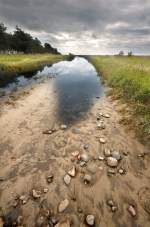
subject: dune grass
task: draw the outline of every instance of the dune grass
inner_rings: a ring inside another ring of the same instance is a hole
[[[133,112],[132,118],[135,119],[136,125],[139,129],[140,135],[150,140],[150,57],[138,57],[134,56],[130,57],[108,56],[95,56],[91,57],[91,61],[98,71],[102,76],[108,85],[113,88],[113,94],[130,104],[132,108]]]
[[[1,76],[11,74],[19,74],[23,72],[27,72],[30,71],[35,70],[39,67],[46,64],[52,64],[58,61],[63,60],[64,57],[61,55],[40,54],[18,54],[14,55],[0,54],[0,74]]]

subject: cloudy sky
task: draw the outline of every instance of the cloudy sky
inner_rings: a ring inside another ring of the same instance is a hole
[[[49,42],[60,51],[63,53],[71,52],[77,54],[114,54],[121,50],[127,51],[131,50],[136,54],[150,54],[150,0],[0,0],[0,21],[6,24],[11,32],[16,25],[17,25],[29,32],[34,36],[39,38],[43,42]]]

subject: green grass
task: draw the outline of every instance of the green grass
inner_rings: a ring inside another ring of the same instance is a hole
[[[9,74],[17,74],[30,71],[35,70],[39,67],[48,64],[52,64],[61,60],[63,60],[64,57],[61,55],[40,54],[24,54],[10,55],[0,54],[0,75],[1,77]]]
[[[130,57],[108,56],[91,56],[91,61],[98,71],[102,76],[108,85],[113,88],[113,94],[130,104],[132,108],[133,112],[133,118],[135,118],[136,125],[139,127],[140,135],[150,140],[150,57],[136,57],[134,56]]]

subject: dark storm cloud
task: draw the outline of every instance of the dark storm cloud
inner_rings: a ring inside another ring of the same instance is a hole
[[[58,47],[60,51],[66,52],[83,53],[91,53],[95,54],[102,53],[114,53],[120,49],[128,50],[129,48],[134,50],[138,53],[150,52],[149,38],[150,36],[150,1],[148,0],[104,0],[0,0],[0,20],[5,23],[11,28],[17,24],[31,32],[34,35],[39,37],[43,42],[47,41],[51,42],[54,46]]]

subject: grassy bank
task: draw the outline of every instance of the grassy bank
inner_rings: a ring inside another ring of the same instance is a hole
[[[117,57],[111,56],[96,56],[91,58],[91,62],[93,63],[97,70],[102,76],[108,85],[113,88],[113,94],[122,100],[128,103],[132,109],[131,113],[130,123],[133,123],[139,134],[146,141],[150,140],[150,57],[121,57],[115,56]]]
[[[61,55],[40,54],[22,54],[12,55],[0,54],[0,84],[2,85],[6,83],[17,74],[29,72],[37,70],[42,66],[48,64],[52,64],[59,61],[64,59],[65,57]]]

